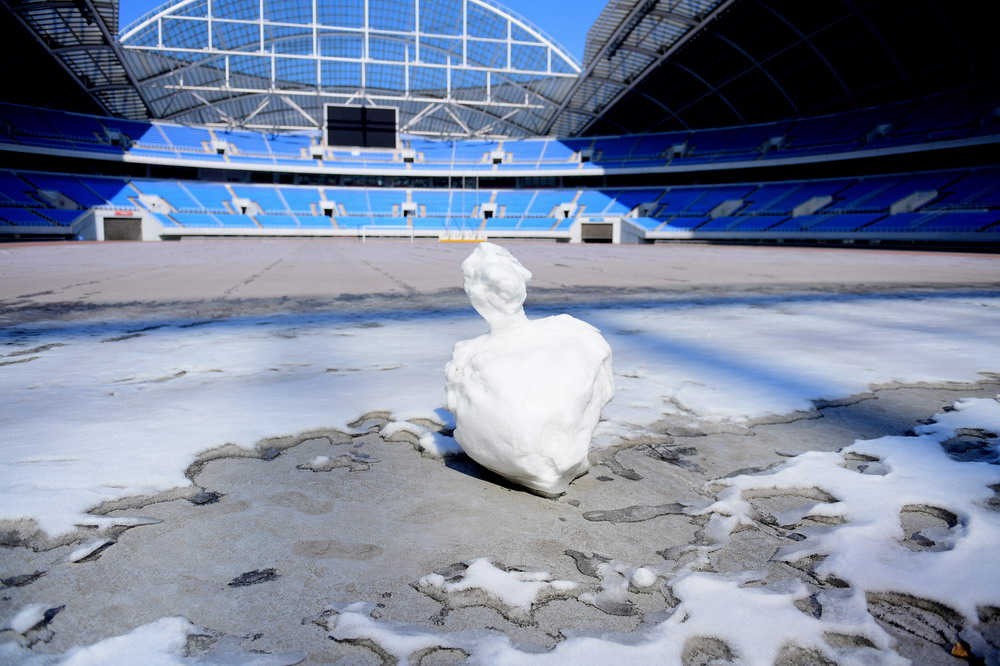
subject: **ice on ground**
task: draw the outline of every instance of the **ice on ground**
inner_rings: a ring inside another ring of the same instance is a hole
[[[456,419],[455,438],[465,452],[481,465],[518,484],[545,494],[562,494],[570,483],[589,469],[588,453],[602,410],[612,398],[614,390],[610,348],[597,329],[567,314],[529,321],[523,310],[530,273],[504,248],[484,242],[462,264],[465,290],[475,310],[489,323],[489,333],[457,343],[446,369],[447,406]]]
[[[629,578],[631,584],[637,588],[642,589],[650,587],[656,582],[657,578],[655,571],[648,567],[639,567],[632,572]]]
[[[267,438],[329,428],[350,432],[356,419],[374,411],[390,412],[390,419],[449,424],[441,378],[454,341],[483,333],[482,318],[460,314],[381,318],[332,314],[234,318],[192,327],[190,318],[157,322],[153,330],[139,323],[57,322],[9,327],[0,332],[0,353],[9,356],[31,348],[34,361],[0,365],[0,392],[6,399],[0,414],[0,520],[34,520],[50,537],[70,533],[79,525],[142,524],[141,519],[91,515],[86,512],[108,501],[152,495],[191,484],[184,471],[203,453],[230,443],[250,450]],[[812,408],[814,399],[838,399],[868,391],[873,384],[977,381],[983,372],[996,372],[1000,345],[1000,296],[961,293],[931,296],[832,296],[745,298],[578,309],[573,314],[598,326],[615,352],[615,399],[605,410],[594,445],[612,445],[642,435],[650,425],[668,418],[672,424],[741,421]]]

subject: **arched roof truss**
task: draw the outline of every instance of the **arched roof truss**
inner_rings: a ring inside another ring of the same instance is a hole
[[[321,128],[324,104],[397,106],[403,132],[443,137],[530,136],[542,133],[571,87],[581,67],[565,50],[524,18],[489,0],[173,0],[122,31],[120,38],[130,68],[150,102],[153,116],[185,123],[238,126],[268,131]]]

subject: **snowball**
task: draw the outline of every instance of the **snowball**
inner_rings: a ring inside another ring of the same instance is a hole
[[[633,572],[631,578],[631,584],[637,588],[644,588],[652,586],[656,581],[656,573],[647,567],[640,567]]]
[[[466,291],[474,308],[489,323],[489,333],[456,344],[446,370],[447,406],[456,419],[455,438],[464,451],[478,463],[516,483],[544,494],[563,493],[570,482],[588,470],[588,452],[602,410],[614,393],[610,347],[595,327],[565,314],[529,321],[523,311],[527,280],[532,276],[505,248],[483,242],[462,265]]]

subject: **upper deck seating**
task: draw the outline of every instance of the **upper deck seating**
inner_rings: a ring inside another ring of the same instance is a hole
[[[201,152],[205,152],[212,137],[208,130],[201,128],[174,125],[159,123],[159,127],[171,146],[179,150]]]
[[[511,163],[523,166],[537,163],[546,147],[547,140],[527,140],[505,141],[503,147],[504,151],[510,155]]]
[[[215,135],[219,140],[224,141],[232,145],[240,155],[246,155],[259,157],[271,155],[270,145],[263,134],[255,132],[232,130],[234,131],[224,132],[216,131]]]

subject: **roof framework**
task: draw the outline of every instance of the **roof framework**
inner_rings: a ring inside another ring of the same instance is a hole
[[[534,136],[543,132],[576,79],[580,66],[565,50],[528,21],[490,0],[173,0],[123,30],[120,37],[125,60],[150,104],[151,116],[185,123],[244,127],[265,130],[297,130],[322,128],[324,104],[398,107],[401,133],[457,138]]]
[[[969,94],[997,97],[1000,54],[994,34],[980,12],[961,10],[945,0],[825,0],[821,3],[798,0],[720,0],[693,17],[694,24],[677,40],[657,46],[652,36],[659,22],[680,23],[665,17],[664,10],[680,14],[693,3],[660,0],[613,0],[589,36],[585,75],[554,122],[556,130],[588,135],[636,133],[745,125],[842,112],[927,98],[949,91],[967,90]],[[587,83],[599,75],[616,83]],[[620,54],[623,50],[635,58],[635,66]],[[962,113],[957,109],[940,113]]]
[[[34,36],[38,42],[48,53],[80,86],[97,105],[111,115],[137,119],[146,118],[149,112],[147,101],[131,73],[123,64],[120,46],[115,37],[114,28],[117,24],[118,0],[0,0],[17,22]]]
[[[675,51],[736,0],[611,0],[588,33],[584,70],[544,132],[568,136],[584,133],[600,117],[604,110],[641,85],[647,74],[673,55]]]

